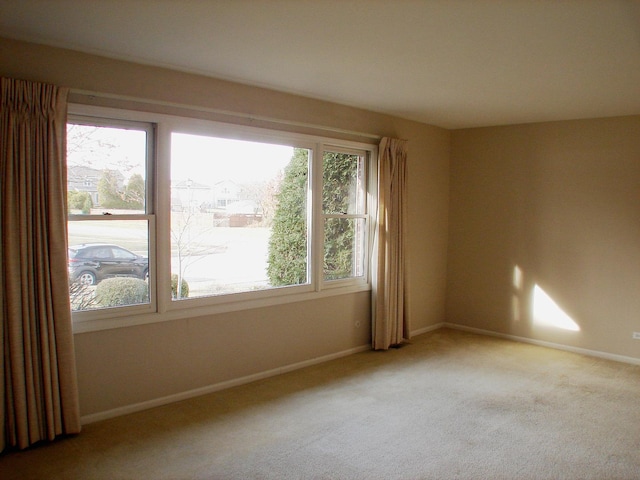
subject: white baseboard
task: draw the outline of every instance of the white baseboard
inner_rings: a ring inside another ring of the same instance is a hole
[[[249,383],[325,362],[369,350],[371,345],[364,345],[343,351],[246,376],[191,390],[102,412],[81,416],[81,424],[88,424],[184,400]],[[478,334],[502,338],[525,343],[557,349],[590,356],[636,365],[640,365],[640,358],[636,358],[580,348],[501,333],[447,322],[443,322],[411,331],[411,337],[427,333],[445,327]]]
[[[84,425],[168,404],[207,394],[271,377],[303,368],[340,358],[372,349],[370,345],[364,345],[339,352],[296,363],[219,383],[147,401],[121,407],[102,412],[86,415],[81,417],[81,423]]]
[[[472,333],[502,338],[525,343],[561,350],[614,361],[636,365],[640,365],[640,358],[631,357],[604,352],[586,349],[528,338],[517,336],[456,324],[446,322],[441,324],[443,327],[455,329]]]
[[[412,337],[416,336],[436,330],[445,326],[445,323],[437,323],[439,324],[430,325],[430,326],[419,329],[413,330],[410,332]]]

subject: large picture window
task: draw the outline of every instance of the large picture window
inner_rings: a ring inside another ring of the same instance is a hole
[[[256,291],[275,287],[307,284],[308,232],[307,196],[308,192],[310,150],[284,145],[227,139],[218,137],[173,133],[171,139],[171,244],[172,296],[174,300],[189,298]]]
[[[375,146],[297,134],[238,127],[175,117],[128,112],[122,120],[99,116],[100,108],[78,107],[68,120],[68,225],[70,296],[75,320],[85,325],[96,318],[102,326],[112,318],[120,322],[107,327],[174,318],[192,309],[198,314],[291,301],[316,295],[331,295],[370,289],[368,259],[375,166]],[[117,116],[117,111],[107,109],[108,114]]]

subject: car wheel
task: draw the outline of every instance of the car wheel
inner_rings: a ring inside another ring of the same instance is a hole
[[[149,279],[149,273],[148,269],[144,271],[141,278],[146,281],[150,280]]]
[[[79,283],[90,286],[96,284],[96,275],[89,271],[83,271],[78,275],[77,279]]]

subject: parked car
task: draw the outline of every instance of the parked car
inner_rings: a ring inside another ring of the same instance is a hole
[[[68,265],[70,281],[88,285],[94,285],[106,278],[122,276],[135,277],[142,279],[148,279],[148,258],[139,255],[117,245],[94,243],[70,246],[68,250]]]

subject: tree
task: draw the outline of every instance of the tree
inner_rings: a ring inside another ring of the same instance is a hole
[[[136,210],[140,210],[144,208],[145,186],[143,177],[139,174],[133,174],[124,188],[121,187],[121,175],[117,172],[113,170],[104,170],[97,186],[101,206],[106,208]]]
[[[177,256],[177,273],[175,279],[175,292],[174,289],[174,280],[172,275],[172,298],[177,299],[187,298],[189,293],[188,286],[184,276],[189,266],[202,259],[203,255],[209,254],[209,248],[205,242],[211,235],[212,226],[209,224],[204,228],[199,228],[198,215],[193,209],[190,208],[179,213],[172,214],[171,230],[172,244],[175,247]],[[182,290],[186,286],[186,291]]]
[[[267,273],[270,283],[274,286],[295,285],[305,283],[307,279],[307,212],[308,150],[297,148],[285,170],[280,190],[277,196],[277,204],[273,220],[271,236],[269,240]]]
[[[273,178],[265,184],[263,195],[260,201],[263,217],[263,225],[269,227],[272,225],[274,216],[277,208],[277,195],[283,180],[283,172],[279,172],[275,178]]]
[[[189,287],[184,277],[187,271],[191,265],[201,260],[207,255],[211,254],[213,249],[218,248],[210,246],[213,236],[213,224],[210,217],[200,215],[196,209],[190,207],[178,212],[171,212],[171,228],[172,248],[175,252],[177,264],[171,266],[177,268],[177,273],[172,275],[172,298],[177,299],[187,298],[189,294]],[[193,204],[193,191],[189,189],[185,203],[189,206]]]
[[[307,282],[307,189],[308,151],[303,149],[295,149],[292,159],[285,171],[277,202],[269,245],[267,275],[272,286],[296,285]],[[330,214],[343,214],[349,212],[352,199],[352,191],[358,168],[357,156],[341,153],[325,152],[323,156],[323,212]],[[354,252],[355,222],[353,218],[338,218],[326,218],[324,229],[325,240],[324,263],[325,278],[329,280],[351,276],[354,265]]]
[[[107,208],[123,208],[123,201],[119,192],[118,179],[115,171],[111,170],[104,170],[97,186],[100,206]]]
[[[95,168],[94,164],[97,156],[100,157],[98,161],[102,161],[104,157],[109,157],[104,153],[113,151],[117,146],[113,139],[103,138],[100,134],[106,128],[90,125],[67,123],[67,158],[70,165],[80,165]]]
[[[323,156],[323,212],[331,214],[342,214],[350,212],[350,203],[353,199],[352,191],[358,168],[357,156],[349,154],[330,152],[325,152]],[[327,218],[324,225],[324,269],[325,279],[330,280],[348,277],[352,275],[354,264],[354,252],[355,222],[354,218]]]
[[[145,183],[143,177],[139,174],[133,174],[130,178],[125,189],[125,193],[124,200],[128,206],[127,208],[139,210],[144,209],[145,189]]]

